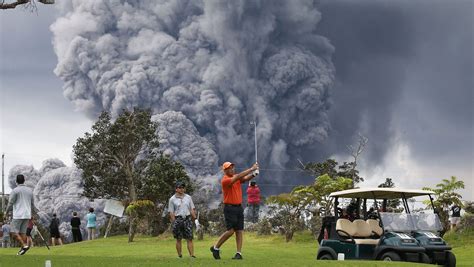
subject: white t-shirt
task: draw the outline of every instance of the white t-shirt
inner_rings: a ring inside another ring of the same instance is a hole
[[[191,215],[191,210],[195,208],[194,204],[191,197],[187,194],[185,194],[181,197],[176,194],[169,199],[168,213],[169,212],[173,212],[175,216],[181,216],[185,217]]]
[[[31,189],[23,184],[21,184],[14,188],[11,192],[8,205],[7,210],[11,209],[11,206],[13,206],[13,219],[31,219],[31,211],[34,206],[33,194]]]

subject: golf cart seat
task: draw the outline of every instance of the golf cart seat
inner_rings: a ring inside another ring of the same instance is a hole
[[[379,221],[374,219],[367,219],[367,224],[371,227],[371,231],[377,235],[380,236],[382,236],[383,232],[383,230],[380,226]]]
[[[343,241],[353,242],[352,241],[356,244],[362,244],[377,245],[380,239],[371,239],[370,237],[372,234],[372,230],[369,224],[363,220],[355,220],[352,222],[346,219],[338,219],[336,223],[336,230],[339,235],[344,238],[350,238]]]

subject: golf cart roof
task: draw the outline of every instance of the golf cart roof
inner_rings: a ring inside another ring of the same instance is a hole
[[[375,194],[375,199],[397,199],[402,197],[402,193],[404,193],[406,198],[409,198],[417,196],[428,195],[435,193],[431,191],[421,190],[405,189],[397,188],[362,188],[358,189],[353,189],[334,192],[329,195],[331,197],[356,198],[373,199]]]

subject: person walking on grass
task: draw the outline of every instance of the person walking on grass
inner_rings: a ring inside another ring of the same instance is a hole
[[[96,213],[95,215],[94,210],[91,206],[91,208],[89,208],[89,212],[86,216],[87,222],[87,227],[86,225],[88,232],[88,240],[92,240],[95,239],[96,225]]]
[[[236,238],[236,243],[237,251],[235,255],[232,259],[240,260],[243,259],[241,249],[242,249],[243,239],[244,217],[242,203],[242,191],[241,184],[252,179],[258,175],[258,163],[256,163],[250,168],[238,174],[235,174],[235,167],[233,163],[229,162],[225,162],[222,166],[224,173],[224,175],[221,182],[223,194],[224,212],[224,217],[227,231],[222,234],[214,245],[210,249],[215,260],[220,259],[220,248],[235,232]]]
[[[56,213],[54,213],[49,228],[50,229],[51,245],[54,246],[56,245],[56,240],[58,244],[58,245],[62,245],[62,241],[60,235],[59,228],[60,222],[58,218],[57,217]]]
[[[17,255],[24,255],[30,248],[27,243],[26,236],[26,231],[29,221],[32,217],[32,212],[37,213],[37,210],[34,205],[33,193],[31,189],[24,185],[25,181],[25,177],[20,173],[16,178],[16,182],[18,186],[11,191],[7,208],[8,213],[12,210],[13,218],[11,224],[11,229],[15,237],[21,245],[20,249],[17,253]]]
[[[182,258],[182,239],[186,239],[187,243],[187,247],[189,254],[192,258],[195,258],[194,252],[193,239],[193,220],[196,224],[196,227],[199,227],[199,223],[196,218],[195,207],[191,197],[187,194],[185,194],[185,183],[181,182],[177,182],[175,189],[176,192],[169,200],[168,210],[172,227],[173,236],[176,240],[176,248],[179,258]]]

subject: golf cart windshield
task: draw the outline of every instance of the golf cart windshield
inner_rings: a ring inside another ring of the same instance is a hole
[[[384,230],[388,231],[399,232],[425,231],[436,232],[442,230],[441,224],[437,214],[419,213],[412,214],[400,213],[396,213],[380,212],[380,218],[384,227]]]

